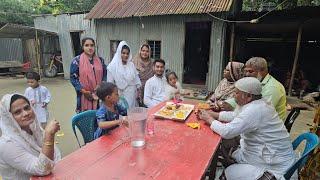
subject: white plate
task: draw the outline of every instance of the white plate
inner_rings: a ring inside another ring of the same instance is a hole
[[[171,102],[167,102],[165,106],[164,106],[153,115],[158,118],[173,119],[171,120],[185,121],[189,115],[190,115],[194,108],[194,105],[188,104],[179,103],[179,105],[181,105],[178,109],[174,110],[171,111],[173,111],[172,115],[164,115],[160,113],[162,110],[166,109],[168,105],[172,105],[175,104]],[[176,117],[176,113],[178,113],[179,112],[183,112],[184,114],[183,118],[180,118]]]

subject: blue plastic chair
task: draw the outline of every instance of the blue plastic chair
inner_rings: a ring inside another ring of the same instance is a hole
[[[122,96],[119,97],[119,102],[117,102],[128,110],[129,109],[129,105],[126,99]]]
[[[292,127],[294,122],[295,122],[296,118],[298,117],[300,113],[300,109],[298,108],[293,108],[287,117],[284,124],[288,132],[290,133]]]
[[[292,146],[293,144],[293,149],[295,150],[303,140],[306,140],[306,144],[302,155],[287,171],[284,175],[285,179],[289,180],[295,171],[298,169],[298,173],[299,172],[306,162],[308,157],[310,153],[312,153],[315,148],[319,145],[319,140],[318,136],[313,133],[304,133],[300,135],[293,141]]]
[[[81,147],[80,142],[76,133],[76,131],[75,127],[77,127],[81,133],[85,144],[90,142],[94,140],[94,132],[96,131],[97,127],[96,114],[96,110],[90,110],[76,114],[72,119],[72,128],[75,136],[79,145],[79,147]]]

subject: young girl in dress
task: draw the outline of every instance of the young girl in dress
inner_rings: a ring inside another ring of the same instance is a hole
[[[176,100],[180,101],[183,100],[182,93],[182,89],[180,83],[178,82],[178,78],[175,72],[171,71],[171,72],[166,73],[167,84],[165,88],[165,92],[167,100]]]

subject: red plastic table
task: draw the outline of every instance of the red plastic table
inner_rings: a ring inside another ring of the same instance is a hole
[[[154,136],[147,135],[145,148],[139,149],[131,147],[128,131],[125,127],[121,127],[114,129],[111,133],[100,138],[88,144],[67,156],[57,163],[51,175],[43,177],[33,177],[32,180],[43,179],[131,179],[175,179],[188,180],[201,179],[209,165],[220,143],[221,137],[215,133],[206,125],[201,121],[201,129],[192,129],[186,126],[185,122],[179,122],[170,120],[154,119]],[[152,115],[166,103],[162,103],[157,106],[149,110],[149,118],[154,118]],[[193,111],[186,122],[194,122],[198,121],[196,116]]]

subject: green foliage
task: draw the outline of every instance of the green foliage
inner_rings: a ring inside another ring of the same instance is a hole
[[[0,3],[0,22],[3,23],[8,23],[8,22],[12,23],[27,24],[31,24],[33,21],[31,17],[26,14],[34,13],[33,12],[36,6],[34,6],[37,1],[38,0],[23,0],[25,1],[17,0],[1,0]]]
[[[243,11],[258,11],[262,9],[267,7],[268,10],[268,5],[270,8],[275,7],[279,4],[283,2],[283,4],[282,6],[278,7],[278,10],[285,9],[289,9],[301,6],[320,6],[320,0],[287,0],[287,2],[285,2],[284,3],[285,0],[243,0],[243,8],[242,6]]]
[[[57,14],[75,12],[79,12],[90,11],[94,5],[99,1],[97,0],[0,0],[0,23],[14,23],[28,25],[33,25],[33,20],[32,15],[43,14]]]
[[[60,3],[61,7],[60,12],[77,12],[86,11],[90,11],[94,5],[99,1],[97,0],[59,0],[58,3]]]

